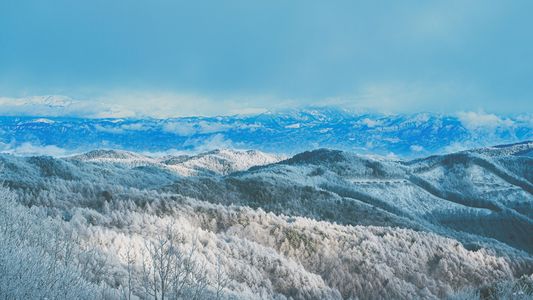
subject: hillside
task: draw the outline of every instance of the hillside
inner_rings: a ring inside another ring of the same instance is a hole
[[[218,150],[193,155],[155,156],[116,150],[98,150],[65,158],[0,155],[0,179],[3,183],[0,210],[0,232],[3,243],[0,247],[0,291],[16,291],[23,294],[4,294],[8,298],[57,297],[57,292],[86,299],[98,292],[101,298],[118,299],[127,294],[139,299],[163,292],[180,298],[296,299],[401,298],[443,298],[510,282],[533,281],[533,159],[530,155],[533,141],[405,161],[358,155],[338,150],[321,149],[300,153],[289,158],[252,151]],[[167,281],[150,277],[159,270],[162,262],[173,266]],[[52,276],[64,278],[51,287],[49,283]],[[166,258],[156,265],[157,252]]]

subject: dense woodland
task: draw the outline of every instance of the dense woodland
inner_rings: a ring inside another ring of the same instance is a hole
[[[485,149],[407,162],[362,157],[339,151],[321,150],[303,153],[288,159],[256,152],[217,151],[195,156],[152,158],[127,152],[100,151],[69,158],[1,156],[0,223],[0,298],[5,299],[336,299],[461,299],[496,298],[529,299],[533,293],[532,218],[533,208],[531,143],[500,148]]]

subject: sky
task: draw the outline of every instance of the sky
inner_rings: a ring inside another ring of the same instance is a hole
[[[165,117],[191,115],[214,115],[261,112],[265,110],[310,105],[334,105],[364,111],[375,111],[388,113],[481,111],[489,113],[509,114],[533,112],[533,17],[533,1],[452,0],[446,1],[228,1],[101,0],[83,1],[60,0],[0,0],[0,114],[39,114],[35,107],[76,103],[76,110],[68,110],[68,114],[99,116],[145,116]]]

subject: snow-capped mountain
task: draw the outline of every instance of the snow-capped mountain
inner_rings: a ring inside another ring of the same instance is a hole
[[[41,117],[0,117],[0,151],[30,155],[43,153],[68,155],[99,148],[121,149],[129,151],[159,153],[173,151],[201,152],[221,148],[254,149],[271,153],[295,154],[309,149],[324,148],[336,149],[364,154],[375,154],[404,158],[421,157],[433,154],[449,153],[468,148],[476,148],[533,139],[533,116],[527,115],[508,117],[479,113],[462,113],[455,115],[445,115],[425,113],[409,115],[360,114],[335,108],[319,107],[246,116],[190,117],[171,119],[92,119]]]
[[[397,161],[364,157],[343,151],[322,149],[298,154],[287,160],[219,178],[201,179],[191,178],[176,182],[163,189],[206,200],[216,197],[220,203],[237,203],[266,209],[285,214],[298,215],[347,224],[404,226],[434,231],[461,239],[466,233],[495,239],[526,251],[533,251],[533,237],[526,232],[533,232],[533,162],[530,157],[520,155],[533,149],[533,142],[528,142],[509,146],[473,150],[411,161]],[[210,189],[198,188],[209,181]],[[499,227],[489,226],[497,222]],[[517,235],[508,235],[512,231]],[[498,220],[505,220],[500,224]]]
[[[151,166],[170,170],[178,173],[184,176],[216,174],[217,175],[226,175],[238,171],[246,170],[252,167],[274,163],[287,157],[281,155],[269,154],[254,150],[242,151],[227,149],[217,149],[211,151],[193,155],[181,154],[183,155],[166,155],[162,157],[152,157],[136,153],[120,150],[95,150],[82,154],[68,157],[68,159],[87,162],[91,162],[104,164],[106,163],[131,167]]]
[[[146,287],[161,283],[148,275],[159,265],[145,265],[158,254],[176,263],[176,274],[187,274],[188,281],[179,292],[168,287],[169,295],[200,295],[205,298],[223,297],[241,299],[289,299],[410,298],[438,299],[456,295],[473,295],[480,290],[491,295],[533,282],[533,174],[532,141],[409,160],[360,155],[342,150],[321,149],[303,152],[289,158],[255,151],[216,150],[193,155],[153,156],[120,150],[99,150],[68,157],[0,155],[1,200],[0,205],[0,272],[36,285],[20,285],[18,280],[0,282],[7,292],[14,285],[26,293],[58,297],[56,293],[76,296],[102,293],[113,299],[128,291],[142,299]],[[53,264],[63,257],[69,257],[69,263]],[[50,290],[47,278],[58,278]],[[29,259],[39,252],[39,260]]]

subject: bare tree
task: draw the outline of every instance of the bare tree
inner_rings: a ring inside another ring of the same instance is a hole
[[[197,247],[195,241],[189,251],[185,252],[179,246],[184,243],[184,238],[180,235],[175,233],[174,227],[172,224],[166,227],[165,231],[152,241],[146,241],[142,254],[142,283],[146,296],[157,300],[174,299],[185,297],[192,299],[198,299],[202,295],[208,285],[206,269],[198,264],[194,257]]]
[[[131,300],[132,291],[133,285],[133,281],[135,274],[135,270],[134,266],[137,258],[132,246],[131,242],[130,242],[127,248],[125,253],[122,256],[126,263],[127,281],[126,286],[127,290],[123,291],[123,295],[126,300]]]
[[[223,297],[223,292],[224,288],[226,288],[230,282],[230,280],[227,276],[227,275],[222,268],[220,257],[217,257],[215,280],[214,284],[216,291],[216,300],[221,299],[222,295]]]

